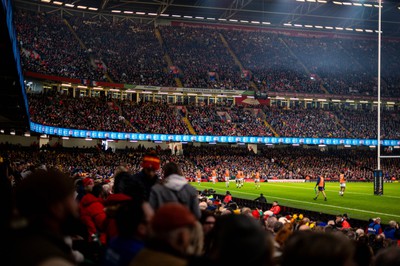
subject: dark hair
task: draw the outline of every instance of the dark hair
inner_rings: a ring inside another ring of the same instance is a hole
[[[165,178],[173,174],[182,175],[181,169],[180,169],[179,165],[173,162],[168,162],[163,168],[164,174],[164,178]]]
[[[136,234],[139,224],[143,222],[145,218],[145,214],[143,208],[143,201],[129,201],[122,204],[118,209],[115,216],[116,224],[118,231],[119,236],[130,238]]]
[[[50,213],[50,206],[55,203],[57,203],[67,198],[68,196],[73,195],[74,189],[74,185],[72,179],[64,173],[56,169],[45,170],[39,169],[26,177],[16,189],[16,205],[21,214],[28,218],[44,216]]]
[[[100,197],[103,190],[103,185],[101,184],[97,184],[93,186],[91,193],[92,194],[96,197],[98,197],[96,198]]]
[[[273,243],[271,238],[267,235],[265,231],[255,219],[249,216],[243,215],[234,215],[230,214],[217,217],[215,226],[210,233],[212,238],[210,249],[210,257],[222,265],[271,265],[272,263]],[[240,247],[242,254],[246,254],[246,256],[234,256],[231,245],[234,242],[236,246]]]
[[[297,265],[300,262],[305,265],[319,265],[322,261],[324,265],[331,266],[347,265],[349,259],[353,259],[354,251],[354,247],[351,241],[343,235],[338,235],[338,234],[307,231],[295,231],[287,240],[281,258],[281,266]]]

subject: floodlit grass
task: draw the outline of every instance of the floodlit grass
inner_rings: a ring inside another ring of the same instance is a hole
[[[308,183],[261,183],[261,188],[256,190],[253,182],[249,182],[245,183],[243,188],[236,188],[235,182],[231,182],[227,190],[224,181],[216,184],[202,182],[199,186],[197,183],[190,183],[199,190],[210,188],[215,189],[218,194],[225,194],[228,189],[233,197],[249,199],[255,199],[262,192],[270,204],[274,200],[278,200],[280,205],[331,214],[338,214],[347,213],[350,217],[363,220],[367,220],[374,217],[381,217],[383,223],[387,223],[390,220],[400,221],[400,183],[384,183],[383,196],[375,196],[373,193],[373,183],[356,183],[348,182],[345,193],[343,197],[339,196],[339,183],[326,183],[326,187],[327,201],[324,201],[322,193],[317,200],[312,200],[315,196],[314,187],[316,182]]]

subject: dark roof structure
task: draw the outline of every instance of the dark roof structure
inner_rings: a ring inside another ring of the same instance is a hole
[[[91,13],[95,15],[109,15],[141,18],[153,21],[158,19],[173,20],[193,20],[198,22],[234,24],[271,27],[297,27],[306,30],[346,30],[346,28],[359,29],[378,30],[378,0],[341,0],[337,1],[329,0],[32,0],[15,0],[15,4],[20,7],[47,12],[55,12],[62,9],[66,13],[82,12]],[[382,0],[382,30],[385,36],[400,36],[400,3],[396,0]]]

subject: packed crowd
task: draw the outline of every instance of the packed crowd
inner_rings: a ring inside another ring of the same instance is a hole
[[[118,101],[119,106],[121,107],[123,116],[128,120],[138,132],[149,133],[189,134],[187,127],[184,123],[182,113],[174,106],[162,102],[158,103],[146,102],[135,103],[128,101]]]
[[[203,180],[209,180],[214,169],[218,180],[223,181],[225,176],[225,171],[228,170],[231,178],[234,179],[238,171],[243,171],[245,178],[252,179],[258,171],[262,180],[275,179],[316,179],[319,175],[323,175],[330,180],[339,180],[339,169],[345,172],[348,180],[363,180],[367,181],[373,179],[373,171],[376,167],[376,157],[374,151],[340,150],[321,151],[317,149],[306,149],[293,147],[272,149],[259,147],[257,154],[243,146],[236,147],[220,146],[196,147],[189,145],[185,145],[181,156],[168,149],[166,150],[157,149],[162,162],[176,161],[182,166],[182,173],[190,180],[196,180],[196,172],[200,171]],[[147,150],[143,147],[132,149],[117,150],[113,153],[109,150],[105,151],[103,146],[87,149],[74,149],[55,147],[33,148],[16,152],[14,147],[10,148],[3,146],[4,152],[11,161],[22,167],[45,165],[58,168],[72,175],[78,174],[84,174],[92,178],[101,180],[110,178],[117,167],[125,162],[128,168],[136,171],[141,157]],[[381,167],[386,178],[400,178],[400,172],[396,164],[396,159],[385,159]]]
[[[50,14],[32,13],[25,11],[16,11],[16,27],[19,38],[24,68],[26,70],[62,76],[98,80],[106,80],[106,73],[116,82],[146,85],[175,86],[175,77],[181,78],[184,87],[250,90],[253,81],[259,91],[299,92],[306,93],[328,93],[346,95],[377,95],[377,47],[376,40],[304,37],[295,37],[260,31],[230,30],[218,30],[198,27],[158,26],[163,40],[162,46],[157,40],[154,27],[130,20],[114,21],[76,17],[67,18],[73,30],[86,46],[86,50],[82,48],[62,18]],[[382,43],[382,79],[381,90],[382,96],[399,97],[400,78],[399,80],[400,59],[398,55],[399,42],[387,40]],[[223,41],[220,34],[224,36],[229,46],[242,64],[244,69],[240,70]],[[169,69],[163,57],[166,52],[170,55],[174,69]]]
[[[125,132],[158,133],[165,134],[190,134],[187,125],[182,121],[185,115],[198,135],[255,136],[274,136],[270,128],[265,125],[264,119],[280,137],[293,137],[364,138],[377,139],[377,111],[361,110],[354,110],[334,107],[322,109],[318,108],[308,108],[292,106],[291,108],[271,106],[216,105],[193,104],[180,106],[169,105],[164,102],[146,102],[142,101],[138,103],[126,100],[113,100],[103,97],[84,97],[74,98],[64,95],[50,93],[46,94],[29,94],[30,112],[32,121],[40,124],[80,129]],[[397,111],[382,110],[381,115],[381,139],[400,139],[400,117]]]
[[[206,106],[198,106],[192,105],[187,107],[188,113],[188,118],[197,133],[201,135],[219,135],[242,136],[272,136],[272,133],[267,129],[262,120],[253,113],[254,109],[251,108],[247,109],[242,106],[238,107],[234,106],[230,107],[226,107],[210,105]]]
[[[304,212],[291,213],[280,206],[277,201],[267,205],[267,199],[262,195],[253,201],[244,201],[232,196],[229,191],[221,197],[210,190],[199,192],[187,182],[182,167],[185,162],[176,158],[166,158],[167,151],[146,150],[142,147],[128,151],[135,156],[134,160],[125,154],[113,163],[115,167],[112,174],[103,179],[92,175],[83,175],[79,172],[62,172],[53,161],[60,150],[48,148],[42,150],[43,155],[35,156],[34,151],[2,144],[0,169],[1,173],[2,219],[1,230],[4,239],[8,244],[2,257],[16,265],[168,265],[241,265],[245,263],[253,265],[274,265],[289,266],[300,262],[315,266],[323,262],[328,265],[370,265],[379,266],[396,265],[400,258],[400,232],[398,223],[394,220],[382,225],[380,217],[371,218],[369,222],[359,223],[349,219],[347,214],[333,216]],[[205,149],[193,148],[190,153],[218,155],[223,151],[216,148],[207,153]],[[232,256],[232,243],[242,251],[247,256]],[[246,152],[233,148],[231,157],[239,157]],[[70,157],[76,159],[80,149],[73,149]],[[255,161],[247,160],[249,167],[257,168]],[[83,153],[99,152],[94,149]],[[68,159],[64,155],[60,161]],[[97,163],[109,163],[105,160]]]
[[[95,70],[91,67],[87,51],[80,47],[78,42],[60,17],[49,14],[35,13],[22,11],[18,11],[15,15],[15,25],[21,51],[21,59],[24,70],[70,78],[84,78],[98,80]]]
[[[166,65],[163,59],[163,51],[155,35],[153,26],[148,24],[138,23],[128,20],[116,22],[112,22],[107,20],[91,19],[80,17],[73,17],[68,20],[79,37],[85,44],[94,60],[98,60],[105,63],[104,67],[99,69],[108,73],[114,82],[145,85],[166,86],[175,86],[175,82],[172,75],[168,73]]]
[[[42,124],[47,125],[78,129],[115,131],[124,132],[132,132],[133,130],[129,125],[125,123],[125,119],[119,114],[119,107],[115,105],[113,101],[103,97],[90,97],[74,98],[59,94],[29,94],[29,110],[32,121]]]
[[[219,35],[219,31],[212,29],[208,29],[185,27],[180,27],[160,26],[160,30],[164,41],[165,47],[173,62],[180,70],[180,76],[185,87],[198,88],[236,89],[243,90],[248,88],[248,82],[241,78],[239,67],[235,63],[228,50],[224,45]]]

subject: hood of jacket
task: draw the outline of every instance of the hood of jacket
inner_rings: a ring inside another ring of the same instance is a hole
[[[168,188],[175,191],[180,191],[188,182],[185,177],[176,174],[172,174],[166,178],[164,185]]]
[[[80,204],[81,202],[82,206],[86,207],[96,202],[98,202],[102,203],[102,199],[96,197],[92,194],[90,193],[88,193],[82,198]]]

